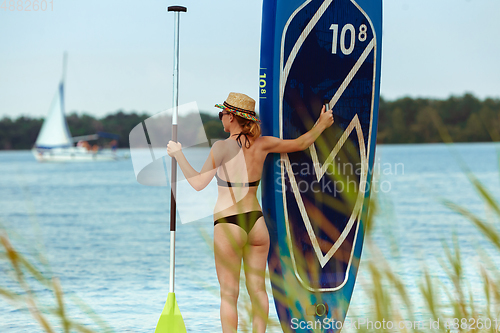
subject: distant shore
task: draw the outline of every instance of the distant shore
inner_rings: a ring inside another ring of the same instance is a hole
[[[402,98],[392,101],[380,100],[377,142],[383,144],[433,143],[444,142],[443,137],[454,142],[485,142],[500,141],[500,99],[489,98],[481,100],[469,93],[462,96],[453,96],[443,100],[423,98]],[[128,136],[131,130],[137,125],[152,115],[147,113],[125,112],[120,110],[115,113],[99,119],[85,113],[80,115],[74,111],[66,117],[71,134],[75,137],[103,131],[120,135],[118,143],[119,148],[129,148]],[[0,150],[24,150],[32,148],[43,122],[43,118],[33,118],[22,116],[14,120],[6,117],[0,120]],[[227,137],[217,116],[201,111],[201,117],[208,139]],[[104,147],[107,142],[99,142]]]

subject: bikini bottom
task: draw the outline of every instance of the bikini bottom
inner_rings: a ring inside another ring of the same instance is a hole
[[[251,230],[255,224],[258,219],[263,216],[262,211],[250,211],[248,212],[242,213],[234,215],[224,217],[219,219],[214,222],[214,226],[220,223],[229,223],[234,224],[239,226],[248,234]]]

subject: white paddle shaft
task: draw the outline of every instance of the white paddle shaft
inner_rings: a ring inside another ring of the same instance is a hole
[[[180,12],[185,12],[188,10],[184,7],[178,6],[171,6],[166,10],[175,12],[174,27],[174,57],[173,80],[173,105],[172,128],[172,141],[177,142],[178,98],[179,72],[179,40],[180,18]],[[175,241],[176,219],[176,190],[177,168],[177,164],[175,158],[172,158],[171,179],[171,188],[170,229],[171,233],[170,242],[170,279],[169,292],[174,293],[175,265]]]

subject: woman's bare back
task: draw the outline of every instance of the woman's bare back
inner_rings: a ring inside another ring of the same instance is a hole
[[[252,142],[249,148],[243,146],[239,146],[235,139],[229,138],[214,147],[213,152],[215,160],[221,161],[217,171],[217,176],[223,180],[232,183],[250,183],[261,180],[263,165],[267,154],[260,148],[259,139]],[[214,219],[251,211],[262,210],[257,199],[257,186],[236,186],[232,187],[218,186],[219,193],[217,203],[214,210]]]

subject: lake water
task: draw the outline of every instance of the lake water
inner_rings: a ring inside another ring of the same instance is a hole
[[[77,297],[82,299],[117,332],[153,332],[167,296],[169,279],[169,195],[168,188],[143,186],[137,183],[130,159],[106,163],[38,164],[29,151],[0,152],[0,222],[8,231],[16,246],[36,262],[33,252],[38,251],[46,255],[50,264],[43,271],[50,270],[59,277],[69,304]],[[479,244],[497,260],[498,256],[471,224],[442,205],[440,199],[448,199],[486,217],[485,205],[470,184],[459,161],[463,159],[466,166],[499,199],[500,186],[498,144],[456,144],[451,147],[440,144],[421,145],[382,145],[377,147],[376,161],[380,166],[379,210],[372,238],[395,272],[399,274],[413,295],[417,296],[417,284],[424,262],[436,278],[442,278],[444,273],[437,266],[436,258],[443,257],[442,242],[451,243],[452,234],[456,233],[460,242],[463,263],[472,263],[466,267],[467,278],[474,291],[482,287],[476,273],[477,251]],[[218,286],[211,247],[213,223],[209,216],[199,221],[178,225],[176,253],[176,295],[188,332],[220,332]],[[0,332],[42,332],[26,309],[16,307],[0,298]],[[365,287],[369,285],[363,263],[371,255],[364,250],[359,282],[356,286],[348,316],[364,316],[368,311],[369,298],[364,297]],[[0,258],[0,287],[18,290],[11,277],[12,271]],[[40,304],[50,306],[54,301],[41,285],[33,284],[40,298]],[[81,321],[87,316],[70,304],[70,316]],[[208,154],[208,149],[201,149],[189,158],[202,162]],[[271,306],[270,318],[277,320],[275,309]],[[399,251],[393,251],[395,242]],[[280,332],[276,328],[267,332]]]

